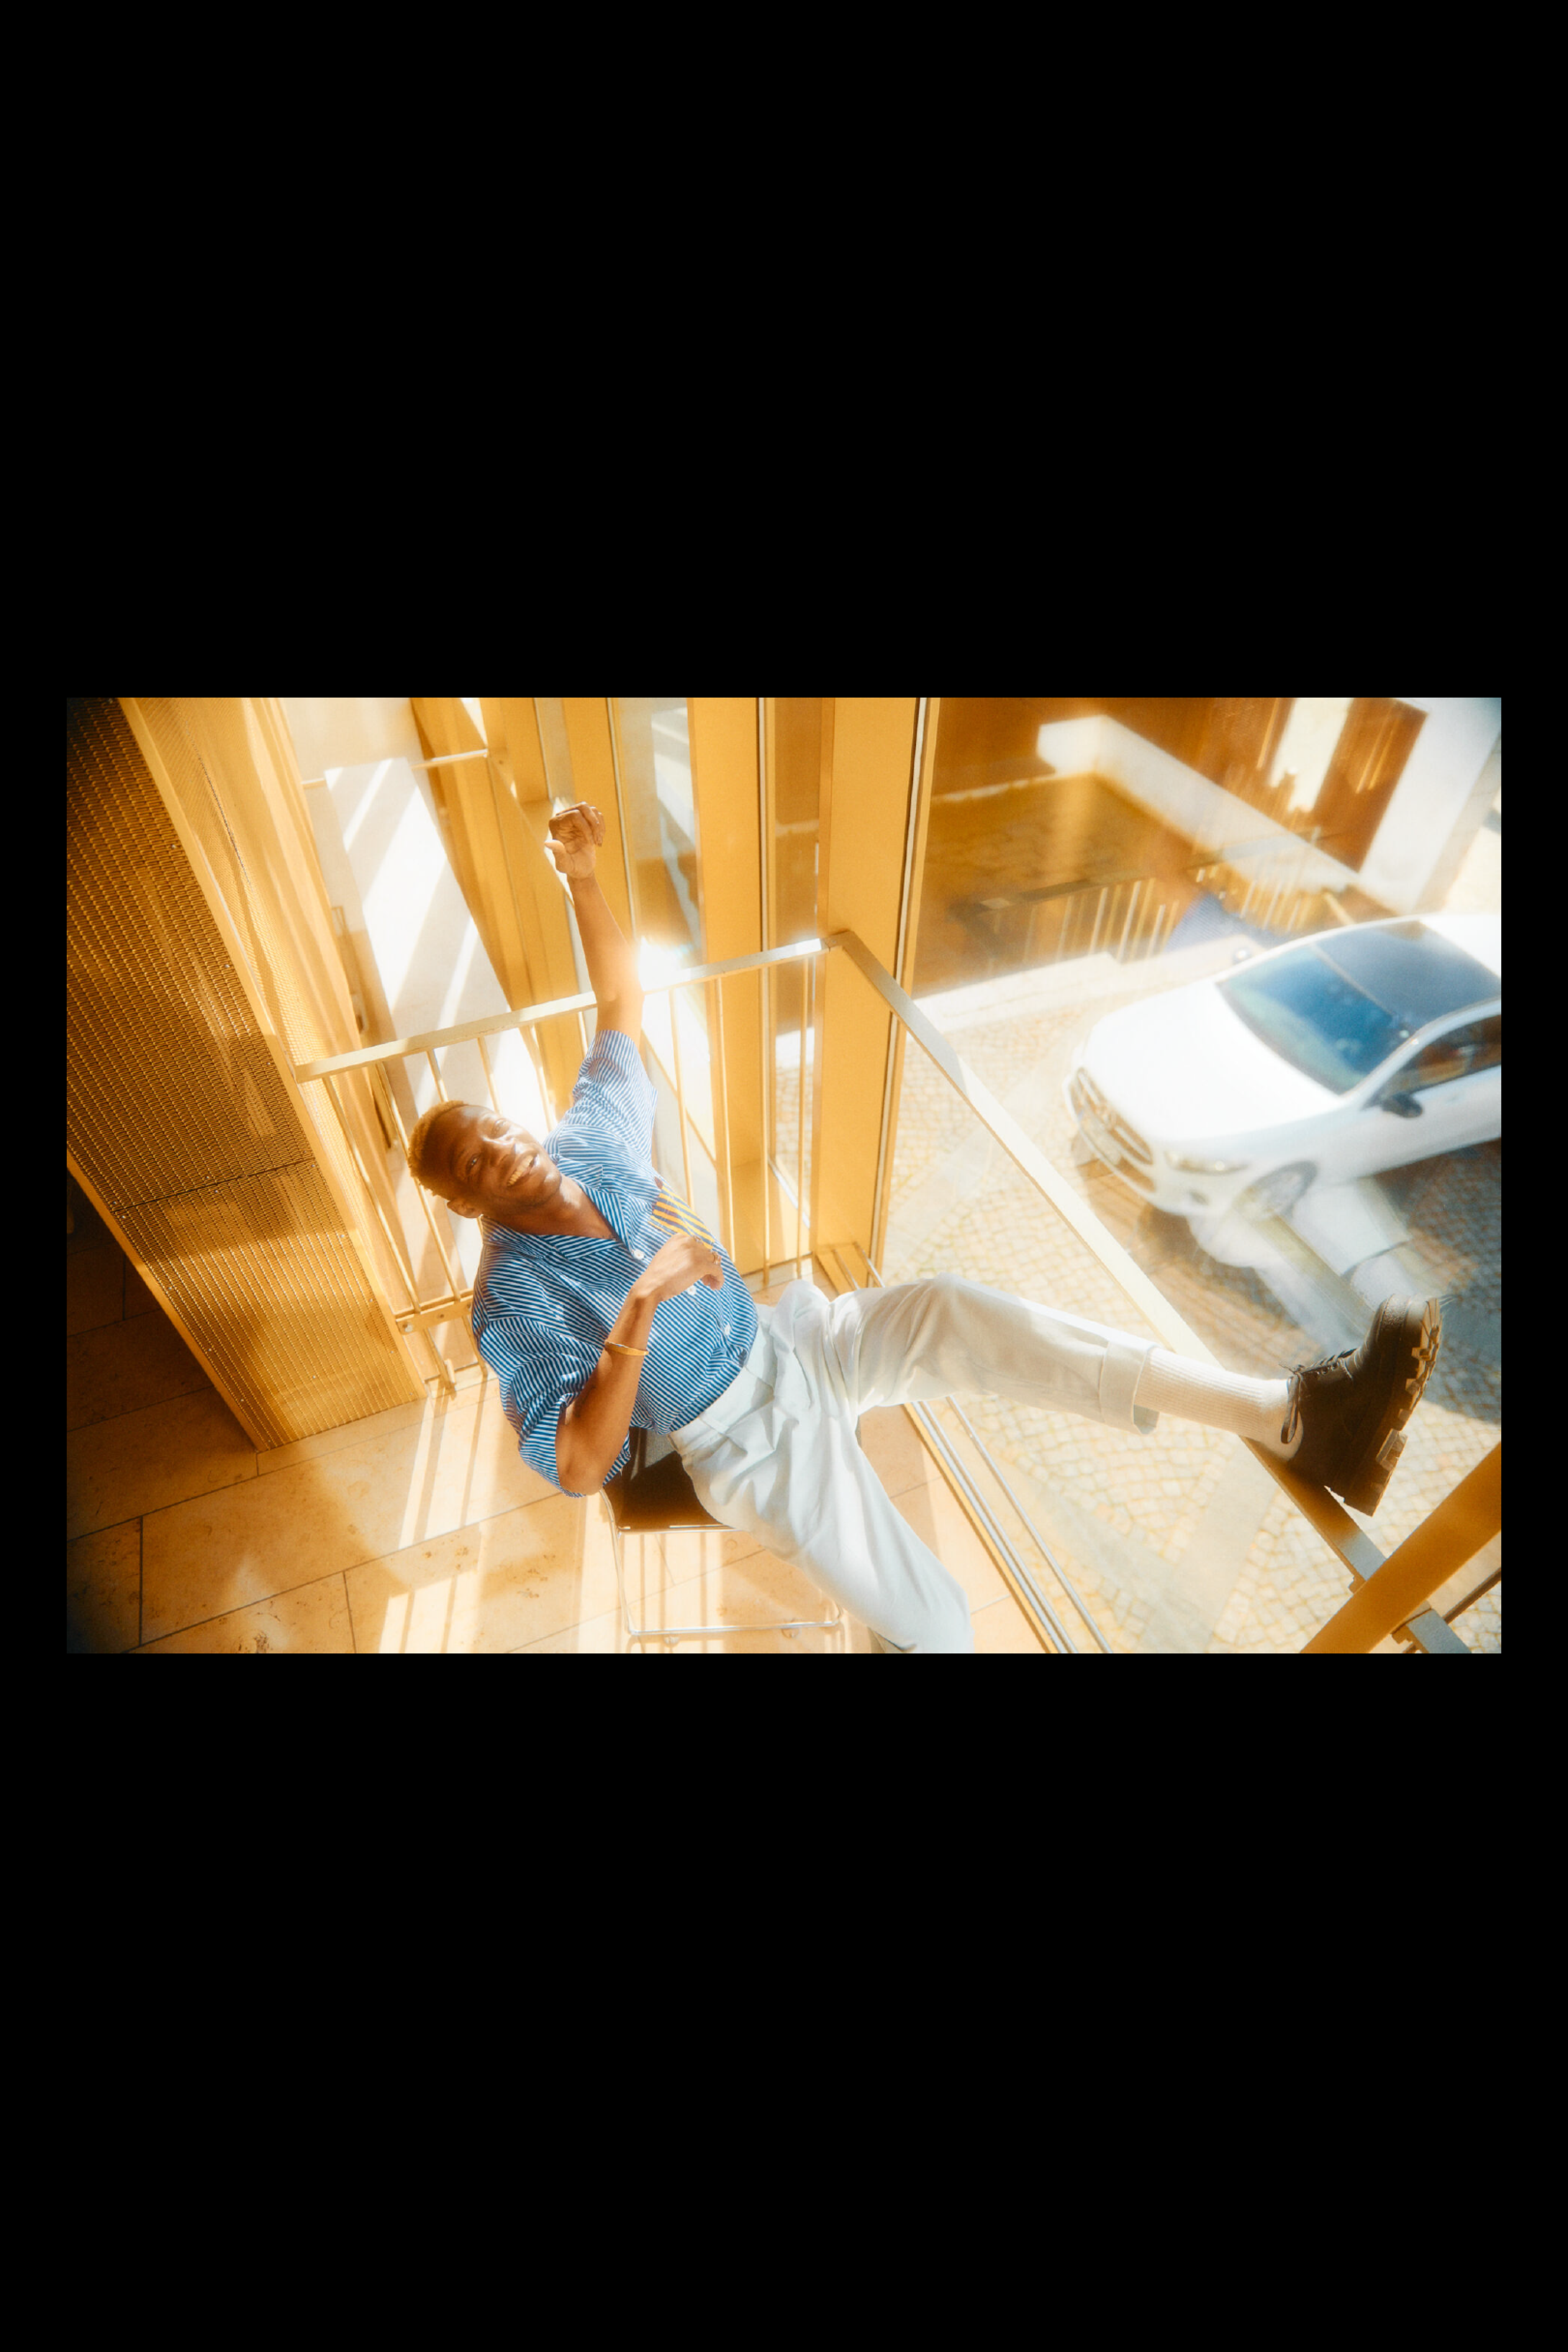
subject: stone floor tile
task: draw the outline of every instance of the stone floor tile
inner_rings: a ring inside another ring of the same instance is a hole
[[[963,1588],[972,1608],[1006,1592],[1008,1588],[953,1493],[933,1464],[930,1476],[924,1486],[904,1489],[891,1499],[907,1524]]]
[[[618,1608],[555,1633],[520,1645],[510,1654],[521,1656],[535,1655],[627,1655],[637,1646],[628,1643]],[[658,1645],[652,1645],[648,1654],[668,1654]]]
[[[265,1475],[303,1461],[342,1451],[395,1431],[421,1423],[435,1401],[413,1401],[369,1417],[297,1441],[258,1453],[258,1475]]]
[[[111,1245],[83,1250],[67,1258],[67,1308],[66,1329],[68,1336],[123,1319],[123,1278],[126,1263],[121,1253]]]
[[[456,1527],[546,1496],[559,1498],[560,1491],[522,1461],[516,1435],[502,1409],[499,1383],[491,1381],[458,1393],[456,1402],[447,1404],[448,1425],[455,1436],[458,1416],[468,1410],[468,1399],[476,1399],[471,1433],[462,1441],[444,1443],[430,1500],[430,1526]]]
[[[704,1643],[630,1644],[626,1640],[618,1609],[555,1635],[525,1645],[516,1654],[635,1654],[662,1656],[681,1654],[686,1648],[717,1654],[750,1643],[752,1654],[804,1655],[879,1655],[868,1629],[846,1615],[835,1629],[803,1630],[790,1636],[731,1636]],[[711,1578],[690,1580],[687,1588],[672,1587],[660,1603],[668,1622],[710,1622],[697,1613],[703,1594],[711,1592]]]
[[[618,1596],[607,1516],[603,1507],[553,1493],[547,1498],[351,1568],[346,1578],[357,1645],[362,1653],[490,1654],[515,1650],[606,1615],[617,1606]],[[668,1574],[660,1547],[632,1544],[626,1559],[633,1612],[655,1607]]]
[[[88,1653],[109,1654],[132,1649],[140,1640],[141,1520],[135,1519],[81,1537],[67,1546],[68,1643]]]
[[[672,1563],[671,1574],[685,1577],[714,1564],[734,1565],[763,1549],[757,1539],[747,1532],[716,1527],[698,1529],[668,1530],[661,1539]]]
[[[763,1551],[754,1551],[739,1562],[718,1559],[712,1549],[698,1573],[676,1580],[684,1554],[672,1552],[669,1562],[670,1582],[651,1600],[646,1626],[715,1624],[731,1628],[721,1635],[682,1639],[672,1646],[679,1654],[844,1654],[855,1648],[855,1622],[844,1612],[836,1627],[805,1627],[795,1632],[740,1629],[793,1617],[819,1618],[827,1615],[832,1605],[800,1571]],[[863,1654],[872,1648],[867,1636],[860,1646]]]
[[[68,1213],[72,1229],[68,1232],[66,1249],[68,1257],[98,1249],[119,1246],[113,1235],[100,1218],[85,1193],[67,1171]]]
[[[858,1423],[858,1443],[889,1495],[894,1497],[909,1487],[924,1485],[931,1472],[931,1459],[907,1413],[900,1405],[865,1412]]]
[[[1039,1657],[1047,1654],[1017,1604],[1007,1595],[974,1612],[973,1622],[976,1655],[1015,1654]]]
[[[368,1560],[374,1560],[543,1497],[567,1500],[522,1462],[498,1404],[475,1389],[462,1391],[455,1404],[433,1400],[416,1422],[258,1476],[245,1493],[213,1494],[148,1517],[143,1546],[144,1633],[150,1638]]]
[[[160,1303],[142,1280],[134,1265],[127,1259],[125,1265],[124,1286],[124,1315],[129,1319],[160,1309]]]
[[[137,1654],[353,1654],[354,1643],[342,1576],[337,1574],[209,1620],[143,1645]]]
[[[108,1323],[67,1336],[67,1433],[213,1386],[211,1381],[173,1324],[159,1315]]]
[[[256,1454],[251,1443],[223,1400],[211,1388],[110,1419],[67,1435],[68,1538],[156,1511],[186,1497],[204,1495],[256,1478]]]

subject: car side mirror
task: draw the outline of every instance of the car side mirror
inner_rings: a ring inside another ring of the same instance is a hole
[[[1423,1116],[1423,1106],[1415,1096],[1408,1092],[1396,1091],[1385,1094],[1380,1097],[1379,1107],[1384,1110],[1404,1118],[1410,1118]]]

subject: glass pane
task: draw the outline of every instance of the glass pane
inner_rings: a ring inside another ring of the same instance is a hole
[[[1352,875],[1352,844],[1369,879],[1393,872],[1364,805],[1390,806],[1389,773],[1421,734],[1424,763],[1407,781],[1432,794],[1432,818],[1407,793],[1401,823],[1426,823],[1436,845],[1484,773],[1497,707],[1444,706],[1431,733],[1421,710],[1348,698],[1337,702],[942,701],[915,971],[921,1007],[1226,1368],[1268,1379],[1362,1341],[1379,1301],[1396,1293],[1442,1301],[1444,1348],[1368,1533],[1391,1552],[1500,1436],[1500,1033],[1457,1019],[1475,992],[1500,994],[1500,815],[1473,854],[1443,865],[1417,917],[1377,900]],[[984,1413],[1061,1504],[1060,1531],[1110,1606],[1119,1646],[1297,1649],[1346,1598],[1347,1575],[1237,1440],[1183,1423],[1137,1442],[1079,1421],[1039,1425],[992,1399]],[[917,1047],[906,1055],[882,1273],[889,1282],[944,1267],[1135,1332],[1136,1314]],[[1298,961],[1335,985],[1357,1019],[1323,1022],[1289,982]],[[1439,1078],[1385,1108],[1403,1058],[1426,1050]],[[1483,1646],[1501,1641],[1496,1598],[1457,1629]],[[1421,1034],[1427,1020],[1481,1043],[1464,1063]],[[1310,828],[1326,806],[1344,815],[1336,859]]]
[[[643,1059],[658,1095],[655,1140],[655,1165],[662,1178],[719,1233],[710,1064],[705,1013],[706,984],[698,983],[647,995],[644,1006]],[[685,1112],[684,1154],[679,1104],[683,1097]]]
[[[768,753],[773,818],[769,864],[769,947],[787,946],[816,937],[822,711],[821,698],[775,698],[769,704]],[[809,1124],[814,1048],[811,1017],[810,967],[805,962],[769,972],[768,1008],[773,1082],[769,1147],[773,1184],[773,1245],[780,1257],[795,1255],[796,1223],[809,1202],[811,1181]]]
[[[1300,772],[1279,768],[1286,751],[1305,770],[1310,756],[1331,767],[1336,739],[1290,740],[1291,699],[945,698],[941,704],[916,964],[915,995],[1099,955],[1122,964],[1220,938],[1268,945],[1333,921],[1332,897],[1357,913],[1387,912],[1361,900],[1352,866],[1332,855]],[[1378,769],[1375,792],[1355,797],[1358,829],[1393,788]]]
[[[772,1064],[773,1077],[770,1163],[773,1189],[771,1204],[773,1245],[776,1263],[805,1251],[808,1244],[804,1223],[809,1213],[811,1180],[811,1101],[815,1064],[814,979],[816,959],[804,958],[797,963],[772,970],[768,978],[773,1045]]]
[[[1343,1601],[1346,1572],[1234,1434],[1164,1415],[1147,1437],[989,1394],[963,1394],[956,1401],[1000,1466],[1052,1557],[1046,1559],[1001,1491],[951,1402],[930,1408],[1079,1648],[1090,1647],[1062,1576],[1077,1591],[1113,1652],[1152,1654],[1297,1650]],[[882,1274],[889,1285],[944,1270],[1144,1339],[1152,1328],[1093,1254],[1004,1151],[920,1047],[911,1042],[905,1054],[902,1115]],[[1167,1267],[1155,1279],[1232,1369],[1271,1378],[1296,1342],[1273,1301],[1245,1272],[1185,1281]],[[1034,1069],[1040,1037],[993,1027],[954,1040],[990,1086],[1016,1097]],[[1053,1122],[1038,1118],[1044,1142]]]
[[[698,904],[696,819],[691,775],[688,708],[682,698],[616,698],[614,703],[625,817],[637,899],[636,917],[637,943],[684,961],[702,961],[701,927]]]
[[[773,702],[769,748],[773,824],[769,946],[784,946],[817,935],[816,880],[819,826],[822,707],[820,698],[777,698]]]
[[[704,959],[698,895],[697,834],[687,701],[682,698],[616,698],[612,701],[624,813],[633,879],[635,934],[644,985]],[[699,986],[649,994],[644,1006],[644,1059],[658,1093],[654,1159],[658,1174],[716,1231],[720,1231],[706,991]],[[685,1097],[684,1138],[679,1104]]]

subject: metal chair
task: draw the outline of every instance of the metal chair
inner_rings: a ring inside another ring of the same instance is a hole
[[[630,1431],[631,1453],[626,1467],[603,1490],[608,1507],[622,1616],[629,1642],[636,1643],[725,1636],[752,1631],[789,1632],[831,1628],[842,1622],[841,1610],[834,1603],[831,1615],[820,1620],[770,1621],[754,1624],[728,1623],[671,1627],[638,1626],[632,1618],[624,1580],[623,1538],[627,1535],[703,1530],[722,1526],[700,1505],[684,1465],[668,1439],[634,1426]]]

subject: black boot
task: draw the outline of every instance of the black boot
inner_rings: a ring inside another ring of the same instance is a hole
[[[1441,1318],[1437,1301],[1393,1297],[1379,1304],[1362,1346],[1289,1372],[1289,1409],[1280,1443],[1288,1443],[1300,1421],[1302,1440],[1289,1465],[1312,1483],[1326,1486],[1352,1507],[1368,1517],[1376,1511],[1405,1444],[1403,1433],[1423,1392],[1441,1344]]]

